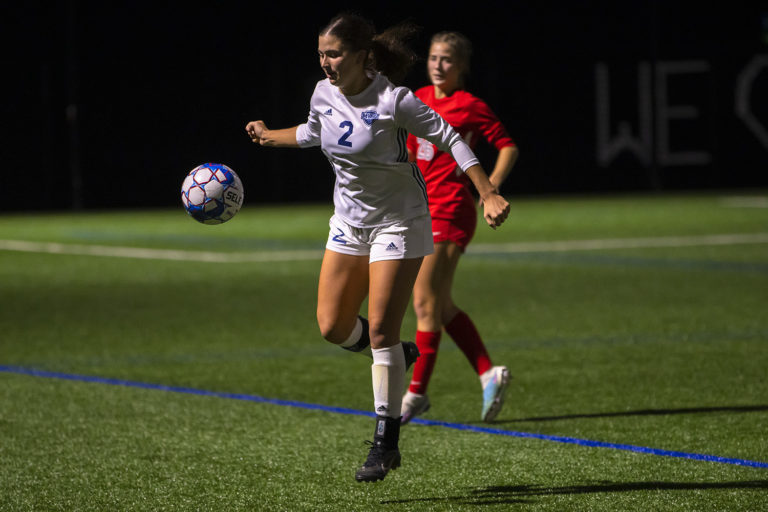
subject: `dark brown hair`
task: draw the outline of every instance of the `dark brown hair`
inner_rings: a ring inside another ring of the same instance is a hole
[[[417,59],[417,55],[408,45],[409,40],[419,32],[420,27],[409,21],[399,23],[377,34],[373,23],[369,20],[358,14],[351,12],[345,12],[336,16],[320,31],[320,35],[331,35],[339,39],[345,48],[352,51],[364,50],[368,52],[368,68],[383,74],[391,81],[396,84],[400,84],[405,78],[408,72]]]

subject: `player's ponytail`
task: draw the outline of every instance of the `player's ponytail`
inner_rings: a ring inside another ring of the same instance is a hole
[[[372,53],[372,68],[388,77],[390,81],[397,85],[401,84],[406,77],[410,69],[418,58],[417,54],[408,46],[408,42],[419,32],[420,28],[416,25],[408,21],[404,21],[387,29],[373,38]]]
[[[353,12],[344,12],[334,17],[320,32],[320,35],[332,35],[340,40],[345,47],[351,51],[366,50],[369,55],[367,68],[381,73],[398,86],[404,80],[408,72],[417,59],[417,55],[408,45],[409,40],[417,34],[420,28],[412,22],[406,21],[393,26],[378,34],[373,23],[362,16]]]

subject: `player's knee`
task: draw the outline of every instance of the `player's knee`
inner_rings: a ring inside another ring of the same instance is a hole
[[[414,311],[417,319],[423,321],[436,318],[438,306],[433,297],[419,296],[415,295],[413,302]]]
[[[342,325],[337,316],[318,311],[317,316],[317,321],[321,336],[326,340],[332,343],[338,344],[344,342],[349,334],[349,328]]]
[[[461,312],[461,311],[452,301],[446,305],[442,308],[441,317],[441,321],[443,325],[450,324],[451,320],[455,318],[457,314]]]
[[[337,324],[331,316],[324,314],[320,311],[318,311],[317,316],[317,321],[321,336],[326,340],[332,342],[336,339]]]
[[[399,334],[399,330],[387,329],[385,325],[369,319],[369,330],[370,346],[375,349],[393,346],[400,343]]]
[[[370,347],[376,349],[383,348],[387,346],[392,346],[394,343],[388,343],[387,337],[384,333],[378,332],[371,332],[370,337]]]
[[[319,325],[320,329],[320,333],[323,338],[327,341],[336,344],[342,343],[346,339],[340,334],[340,330],[333,326]]]

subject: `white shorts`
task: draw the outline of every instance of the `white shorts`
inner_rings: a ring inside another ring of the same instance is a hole
[[[362,228],[351,226],[335,215],[329,221],[330,229],[326,249],[339,253],[360,256],[368,255],[371,263],[375,261],[418,258],[425,256],[434,252],[434,248],[430,216],[426,215],[390,225],[367,228]]]

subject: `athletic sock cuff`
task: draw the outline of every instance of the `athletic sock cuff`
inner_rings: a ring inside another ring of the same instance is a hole
[[[358,317],[357,321],[352,332],[347,340],[341,343],[340,347],[353,352],[360,352],[367,348],[370,344],[370,341],[368,329],[368,321],[362,317]]]

